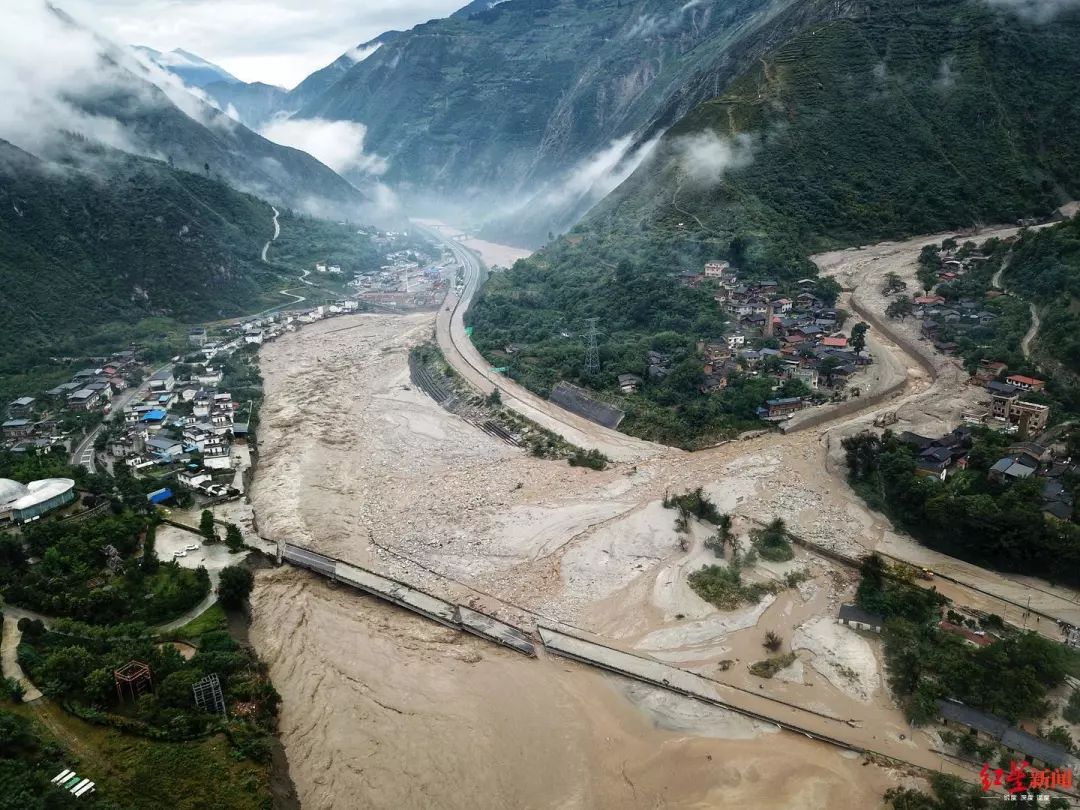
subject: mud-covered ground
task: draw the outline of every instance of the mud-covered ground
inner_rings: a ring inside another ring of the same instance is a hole
[[[260,532],[388,573],[439,595],[476,600],[491,610],[523,620],[549,616],[605,636],[612,642],[765,694],[862,723],[904,745],[918,745],[884,687],[879,644],[832,624],[838,608],[853,592],[854,572],[801,550],[792,564],[755,566],[745,574],[752,581],[777,580],[792,571],[805,571],[808,581],[753,605],[722,613],[703,601],[686,584],[688,573],[719,560],[703,545],[708,531],[698,525],[684,542],[674,531],[674,513],[660,505],[664,495],[703,486],[723,512],[733,513],[742,544],[756,522],[780,516],[801,536],[849,555],[876,548],[925,563],[989,592],[1065,616],[1077,609],[1046,585],[1011,580],[924,550],[865,507],[844,483],[840,439],[888,409],[899,412],[899,429],[948,429],[958,423],[957,403],[969,394],[957,373],[930,372],[883,334],[872,338],[890,357],[881,384],[898,368],[908,370],[908,382],[868,411],[789,435],[769,434],[694,454],[672,454],[596,472],[530,457],[442,410],[408,381],[407,349],[432,335],[434,314],[353,316],[317,324],[262,349],[266,396],[260,431],[261,460],[251,496]],[[791,734],[775,734],[727,712],[716,712],[558,660],[529,661],[316,580],[305,573],[284,569],[258,577],[252,635],[284,699],[282,738],[305,807],[654,807],[659,806],[874,807],[899,774],[868,766]],[[766,682],[748,673],[748,665],[766,656],[761,642],[767,629],[779,633],[796,663]],[[821,262],[864,295],[859,279],[879,272],[860,251]],[[943,581],[940,587],[959,602],[1010,616],[1017,612],[991,596]],[[882,264],[911,274],[919,245],[891,248]]]

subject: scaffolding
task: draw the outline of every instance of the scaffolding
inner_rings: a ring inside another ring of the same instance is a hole
[[[192,689],[195,702],[198,708],[207,713],[226,716],[226,708],[219,678],[215,672],[194,683]]]
[[[152,691],[153,687],[152,674],[149,666],[142,662],[133,660],[113,672],[118,696],[121,703],[127,697],[134,701],[143,694]]]

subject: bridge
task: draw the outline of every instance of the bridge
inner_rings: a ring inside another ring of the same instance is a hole
[[[755,690],[746,689],[630,651],[618,649],[590,637],[588,632],[539,615],[521,606],[512,606],[531,619],[526,625],[514,623],[428,593],[391,577],[287,542],[278,548],[278,559],[376,597],[452,629],[463,631],[528,657],[553,655],[753,718],[758,721],[860,755],[878,764],[915,768],[928,772],[948,772],[971,780],[974,767],[945,752],[917,746],[913,740],[900,741],[878,734],[881,729],[864,727],[861,721],[799,706]]]

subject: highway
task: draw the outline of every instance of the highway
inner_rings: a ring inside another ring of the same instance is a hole
[[[562,436],[566,441],[588,450],[595,449],[614,461],[638,461],[656,456],[677,454],[681,451],[632,437],[589,421],[531,393],[522,386],[495,371],[474,346],[465,331],[464,317],[479,287],[481,268],[477,257],[458,242],[430,228],[421,228],[424,232],[448,248],[463,268],[464,282],[460,295],[452,289],[437,316],[436,331],[438,344],[448,363],[474,387],[486,395],[498,389],[504,405],[544,428]]]

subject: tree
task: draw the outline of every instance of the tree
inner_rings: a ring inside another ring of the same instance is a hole
[[[782,645],[783,641],[782,637],[774,631],[768,631],[765,635],[763,646],[771,652],[777,652]]]
[[[889,272],[886,277],[886,280],[881,290],[883,295],[889,295],[906,290],[908,285],[896,272]]]
[[[818,369],[819,375],[823,377],[827,386],[831,386],[833,375],[839,367],[843,364],[841,360],[834,356],[828,356],[823,359]]]
[[[218,596],[222,606],[228,609],[240,609],[253,589],[254,583],[254,576],[249,569],[238,566],[228,566],[221,570],[218,588]]]
[[[914,310],[914,306],[913,302],[910,298],[904,297],[891,302],[886,309],[885,314],[892,319],[903,319],[913,314]]]
[[[232,523],[226,524],[225,542],[231,552],[235,553],[241,551],[243,547],[243,537],[239,527]]]
[[[216,542],[218,538],[215,527],[213,513],[209,510],[203,510],[200,520],[199,531],[208,542]]]
[[[868,329],[868,324],[861,322],[853,326],[851,332],[850,347],[853,352],[860,352],[864,350],[866,342],[866,336]]]

